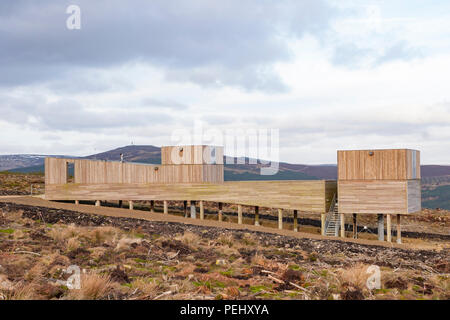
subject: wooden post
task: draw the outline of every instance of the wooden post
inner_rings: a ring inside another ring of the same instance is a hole
[[[187,218],[187,201],[184,201],[183,203],[184,217]]]
[[[278,229],[281,229],[279,230],[283,229],[283,211],[282,209],[278,209]]]
[[[218,214],[218,221],[221,222],[223,221],[223,204],[224,203],[220,202],[218,204],[219,209]]]
[[[238,205],[238,224],[242,224],[242,205]]]
[[[79,200],[75,200],[75,205],[79,205]]]
[[[259,217],[259,207],[257,206],[255,206],[255,218],[254,225],[256,226],[260,226]]]
[[[192,219],[196,219],[196,206],[195,201],[191,201],[190,210],[190,216]]]
[[[340,216],[340,237],[345,238],[345,214],[341,213]]]
[[[380,241],[384,241],[384,215],[382,214],[378,214],[378,240]]]
[[[163,203],[164,207],[164,214],[168,214],[168,201],[166,200],[165,199]]]
[[[357,237],[357,215],[355,212],[353,215],[353,229],[352,227],[353,234],[353,238],[356,239]]]
[[[388,242],[392,242],[392,238],[390,237],[392,237],[391,228],[391,216],[392,215],[388,214],[386,216],[387,220],[386,218],[387,240]]]
[[[296,232],[298,232],[298,212],[299,211],[295,210],[293,212],[293,230]]]
[[[200,220],[204,220],[204,210],[203,201],[201,200],[199,201],[200,213]]]
[[[401,244],[402,243],[401,236],[401,215],[399,214],[397,214],[397,243]]]
[[[152,213],[156,212],[154,210],[154,202],[155,204],[154,200],[150,200],[150,212]]]
[[[129,208],[130,210],[134,210],[134,202],[133,201],[129,201]]]
[[[95,206],[101,206],[101,204],[100,200],[96,200],[95,202]]]
[[[325,213],[321,213],[321,235],[324,236],[325,236],[325,229],[326,215]]]

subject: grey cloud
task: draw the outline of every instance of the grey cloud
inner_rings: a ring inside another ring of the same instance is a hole
[[[170,115],[163,113],[158,113],[148,110],[131,109],[95,110],[86,108],[74,100],[68,99],[62,99],[55,102],[48,102],[42,97],[37,96],[33,97],[20,98],[6,97],[0,97],[0,110],[3,116],[2,119],[12,123],[45,130],[72,131],[80,131],[97,132],[107,129],[115,129],[120,130],[121,128],[130,127],[147,126],[151,124],[170,123],[174,120]]]
[[[300,37],[307,33],[319,35],[328,30],[329,21],[335,16],[335,10],[323,0],[247,1],[237,0],[219,1],[190,1],[136,0],[129,2],[113,0],[43,1],[6,0],[0,3],[0,41],[2,45],[0,52],[0,64],[8,66],[0,75],[0,84],[7,85],[23,84],[35,81],[44,81],[71,71],[76,68],[104,68],[132,61],[142,61],[169,70],[167,78],[174,81],[189,81],[204,85],[231,85],[251,90],[284,91],[286,87],[270,68],[275,62],[289,60],[291,56],[284,35]],[[69,4],[79,4],[81,9],[81,30],[68,30],[65,23],[68,16],[64,11]]]

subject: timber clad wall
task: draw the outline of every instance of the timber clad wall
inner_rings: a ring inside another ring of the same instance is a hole
[[[421,185],[420,180],[409,180],[407,183],[407,194],[408,200],[407,198],[408,206],[408,212],[411,213],[417,212],[421,210]]]
[[[405,149],[387,150],[362,150],[338,151],[338,187],[339,213],[345,213],[402,214],[413,213],[421,210],[420,171],[420,151]]]
[[[420,152],[415,150],[403,149],[395,149],[391,150],[364,150],[338,151],[338,180],[397,180],[420,179]]]
[[[223,165],[154,165],[127,163],[93,160],[63,159],[55,158],[46,158],[45,162],[46,168],[46,184],[63,184],[67,183],[67,163],[74,163],[74,183],[81,184],[134,183],[146,184],[159,183],[200,183],[204,182],[215,183],[222,183],[224,179],[223,174]]]
[[[46,185],[46,199],[51,200],[133,200],[198,200],[211,201],[272,208],[295,209],[302,211],[321,212],[326,212],[336,191],[336,181],[314,180],[304,181],[232,181],[219,184],[135,184],[80,184]]]

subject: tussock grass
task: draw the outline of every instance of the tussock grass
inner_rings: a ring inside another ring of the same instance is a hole
[[[70,290],[67,296],[69,299],[80,300],[96,300],[104,298],[113,286],[109,275],[105,275],[93,273],[89,273],[85,274],[81,274],[80,285],[81,283],[81,289],[74,289]]]

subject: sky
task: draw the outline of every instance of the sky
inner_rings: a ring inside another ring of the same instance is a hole
[[[131,0],[127,1],[109,0],[61,1],[1,0],[0,8],[0,154],[63,154],[81,156],[101,152],[126,145],[172,145],[177,132],[190,132],[200,125],[205,130],[227,131],[279,130],[279,160],[294,163],[319,164],[336,162],[336,149],[410,148],[421,150],[421,164],[450,164],[450,1],[248,0],[211,1],[207,0]],[[69,29],[66,24],[74,12],[65,12],[71,4],[80,7],[80,29]]]

